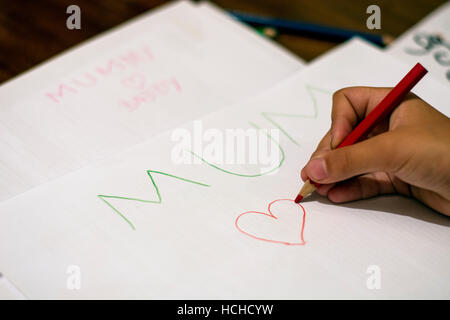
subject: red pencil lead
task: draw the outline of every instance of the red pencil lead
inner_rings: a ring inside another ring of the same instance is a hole
[[[295,199],[295,201],[294,199],[295,203],[299,203],[303,198],[303,196],[299,194],[298,194]]]

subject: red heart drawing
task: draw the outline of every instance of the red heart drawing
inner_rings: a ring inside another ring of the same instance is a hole
[[[235,223],[236,228],[242,233],[254,239],[260,240],[273,243],[277,243],[287,245],[305,245],[303,235],[306,213],[304,208],[290,199],[278,199],[280,200],[275,200],[269,203],[268,208],[268,213],[255,211],[248,211],[241,214],[236,218]],[[284,201],[294,203],[298,210],[293,216],[291,212],[284,212],[276,217],[272,212],[272,204]],[[283,241],[270,238],[271,229],[277,229],[274,227],[278,227],[278,233],[288,231],[295,233],[294,237],[295,241]],[[254,229],[258,227],[258,224],[248,224],[252,220],[254,222],[258,222],[266,227],[266,235],[260,236],[255,235],[256,231],[248,232],[243,230],[243,226],[247,224],[247,229]],[[286,216],[283,219],[279,219],[280,215]],[[265,217],[274,220],[270,221],[265,219]],[[261,216],[254,216],[256,215],[262,215],[264,219],[261,219]],[[293,224],[291,220],[297,220]],[[247,219],[247,223],[245,223],[244,219]]]

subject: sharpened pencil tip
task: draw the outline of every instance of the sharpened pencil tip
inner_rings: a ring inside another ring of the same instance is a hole
[[[294,201],[296,202],[294,203],[299,203],[303,198],[303,196],[299,194],[298,194]]]

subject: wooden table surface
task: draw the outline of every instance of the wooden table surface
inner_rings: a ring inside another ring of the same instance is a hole
[[[23,0],[0,0],[0,83],[5,81],[67,49],[131,18],[166,2],[162,0]],[[286,0],[214,0],[213,2],[223,8],[239,10],[245,12],[331,25],[343,28],[366,31],[367,7],[373,3],[381,7],[381,30],[376,32],[398,36],[411,27],[426,15],[446,0]],[[277,39],[278,42],[307,61],[313,59],[336,45],[336,43],[292,35],[281,34]],[[73,3],[81,7],[81,30],[67,30],[66,25],[66,8]]]

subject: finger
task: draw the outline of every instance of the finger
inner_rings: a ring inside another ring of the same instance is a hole
[[[332,127],[322,139],[313,153],[310,159],[315,158],[325,151],[333,149],[348,135],[361,118],[362,118],[378,104],[391,89],[387,88],[357,87],[349,87],[337,91],[333,96]],[[301,172],[301,177],[304,182],[309,178],[304,167]],[[381,128],[380,132],[388,127],[385,125],[380,125],[376,128]]]
[[[318,145],[316,149],[312,154],[310,158],[312,158],[322,152],[325,151],[331,150],[331,134],[330,129],[321,140]]]
[[[318,186],[316,190],[317,193],[322,196],[327,196],[330,189],[331,190],[337,184],[333,183],[331,184],[323,184]]]
[[[316,190],[317,193],[322,196],[326,196],[327,195],[329,190],[334,187],[335,184],[333,183],[331,184],[323,184],[318,186]],[[304,168],[301,172],[301,177],[304,182],[309,179],[305,172]]]
[[[391,88],[356,87],[349,87],[341,89],[334,93],[333,97],[332,118],[331,132],[332,140],[331,142],[332,148],[336,148],[352,130],[357,124],[362,119],[387,95]]]
[[[371,173],[356,177],[337,184],[329,190],[327,196],[332,202],[339,203],[374,197],[383,194],[395,193],[395,189],[392,184],[391,180],[385,172],[377,172],[375,173]]]
[[[378,104],[391,89],[387,88],[357,87],[348,87],[336,91],[333,95],[332,124],[331,128],[321,140],[311,157],[312,158],[322,151],[333,149],[351,132],[353,128],[367,113],[371,111],[376,104]]]
[[[382,134],[347,147],[337,149],[321,153],[311,159],[305,167],[305,174],[312,180],[321,184],[327,184],[342,181],[362,174],[379,171],[385,171],[395,173],[403,163],[404,155],[404,151],[397,146],[402,139],[398,139],[395,132],[387,132]]]
[[[304,167],[301,171],[301,178],[304,182],[308,179],[308,175],[307,177],[305,169]]]
[[[435,192],[420,188],[411,185],[411,192],[415,198],[430,207],[437,211],[442,213],[450,217],[450,201],[446,199],[440,195]]]
[[[330,131],[327,132],[327,133],[322,139],[319,143],[316,149],[312,154],[310,158],[310,159],[318,155],[322,152],[326,151],[331,150],[330,145],[331,138],[330,135]],[[309,178],[308,177],[305,172],[305,167],[303,167],[300,174],[303,181],[305,181]]]
[[[316,190],[316,192],[322,196],[326,196],[327,195],[329,190],[334,187],[335,184],[333,183],[331,184],[323,184],[318,186]],[[301,179],[305,182],[309,179],[304,169],[302,169],[301,174]]]

